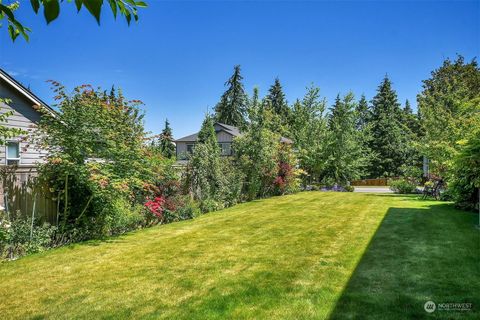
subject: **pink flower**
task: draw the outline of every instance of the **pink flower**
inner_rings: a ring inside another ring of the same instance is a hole
[[[154,200],[150,200],[145,203],[145,206],[149,211],[160,219],[163,217],[163,213],[164,209],[163,206],[165,202],[165,199],[162,197],[155,197]]]

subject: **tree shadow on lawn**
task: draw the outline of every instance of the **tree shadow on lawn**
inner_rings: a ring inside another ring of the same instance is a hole
[[[480,233],[474,226],[478,218],[477,214],[453,209],[453,205],[442,203],[423,208],[390,208],[369,244],[330,315],[329,319],[421,319],[425,318],[446,319],[480,319]],[[437,310],[428,314],[424,309],[424,305],[429,300],[438,303],[472,303],[472,311],[455,311]]]

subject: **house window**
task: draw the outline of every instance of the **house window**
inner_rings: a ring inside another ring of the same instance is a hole
[[[194,144],[187,144],[187,153],[189,154],[193,154],[194,146]]]
[[[20,162],[20,147],[19,142],[12,141],[8,141],[6,145],[6,164],[9,165],[18,165]]]
[[[219,147],[221,148],[221,155],[224,156],[228,156],[232,155],[231,143],[219,143]]]

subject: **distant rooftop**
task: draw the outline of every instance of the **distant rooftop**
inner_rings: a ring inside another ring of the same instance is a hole
[[[239,129],[240,128],[233,126],[217,122],[213,124],[216,126],[221,127],[221,129],[216,128],[216,132],[222,131],[222,130],[230,134],[235,137],[241,136],[242,134]],[[197,141],[198,137],[198,132],[175,140],[175,142],[193,142]],[[280,140],[281,143],[289,144],[293,144],[293,141],[290,139],[285,137],[281,137]]]
[[[240,131],[237,127],[217,122],[213,124],[222,128],[220,129],[216,129],[216,132],[222,131],[222,130],[230,134],[235,137],[242,135]],[[197,141],[198,137],[198,132],[175,140],[177,142],[193,142]]]

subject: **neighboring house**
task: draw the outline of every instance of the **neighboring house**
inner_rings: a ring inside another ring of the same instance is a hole
[[[35,134],[36,127],[40,120],[42,114],[41,109],[48,110],[46,111],[55,114],[54,110],[21,84],[0,68],[0,98],[10,100],[9,104],[0,103],[0,113],[4,113],[10,111],[14,112],[12,116],[8,117],[7,123],[0,123],[2,126],[18,128],[28,132],[28,135]],[[24,137],[15,137],[7,140],[6,146],[0,146],[0,166],[9,165],[17,165],[19,169],[34,169],[46,154],[45,150],[41,150],[31,143]]]
[[[232,145],[234,138],[242,135],[241,131],[237,127],[217,122],[214,125],[218,143],[221,150],[221,156],[230,156],[233,154]],[[198,133],[196,133],[191,135],[175,140],[176,146],[176,154],[178,160],[183,161],[187,159],[189,154],[193,152],[198,137]],[[294,143],[290,139],[283,137],[279,140],[283,143],[289,144]]]
[[[26,186],[37,173],[37,165],[42,162],[47,153],[32,143],[30,138],[36,134],[36,128],[42,116],[42,109],[54,115],[54,110],[16,80],[0,68],[0,98],[10,101],[6,103],[0,103],[0,113],[13,111],[13,115],[9,116],[6,123],[0,123],[2,126],[23,129],[26,133],[20,136],[7,139],[6,144],[0,146],[0,210],[26,213],[31,211],[36,198],[36,211],[46,216],[50,212],[55,212],[55,204],[51,201],[47,201],[44,194],[38,194],[34,197],[34,192]]]

